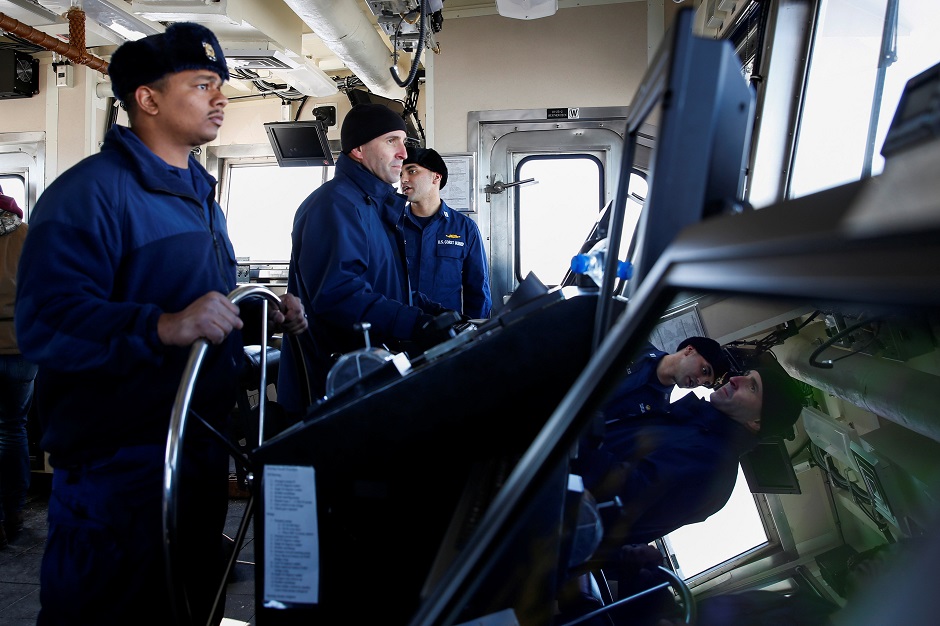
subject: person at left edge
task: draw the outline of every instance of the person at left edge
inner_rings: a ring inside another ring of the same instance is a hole
[[[23,527],[23,508],[30,482],[30,465],[27,426],[37,367],[23,358],[18,347],[14,326],[16,278],[19,257],[27,235],[28,225],[23,220],[24,214],[13,197],[5,195],[0,187],[0,506],[0,550],[19,535]]]
[[[404,226],[407,263],[413,287],[433,300],[472,319],[486,319],[490,316],[491,302],[487,262],[479,228],[470,217],[452,209],[441,199],[440,192],[447,184],[448,172],[445,162],[434,149],[407,147],[408,155],[403,164],[400,190],[409,200],[405,213]]]
[[[176,23],[159,34],[124,43],[115,52],[108,67],[114,93],[127,110],[130,127],[114,126],[108,131],[101,150],[62,173],[39,198],[19,265],[15,321],[22,354],[39,366],[35,398],[43,432],[41,443],[54,470],[48,517],[49,531],[41,568],[39,624],[176,624],[165,568],[162,505],[165,446],[172,407],[194,340],[205,339],[209,344],[191,400],[191,410],[219,430],[236,402],[237,366],[243,359],[243,335],[250,329],[226,295],[236,286],[236,261],[222,211],[214,199],[216,181],[191,154],[192,149],[217,138],[227,101],[220,88],[229,75],[222,50],[213,32],[195,23]],[[222,535],[227,505],[228,450],[196,420],[189,420],[180,467],[178,566],[194,623],[208,623],[211,604],[222,577]],[[307,328],[300,300],[286,293],[280,309],[270,306],[269,320],[275,330],[298,334]]]

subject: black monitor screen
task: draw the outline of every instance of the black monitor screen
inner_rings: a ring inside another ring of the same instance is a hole
[[[801,493],[799,482],[787,449],[783,440],[763,440],[752,450],[742,455],[740,460],[742,469],[750,491],[754,493],[776,493],[797,494]]]
[[[909,80],[901,97],[894,117],[884,142],[881,153],[886,158],[912,146],[936,138],[940,130],[940,64],[939,63]]]
[[[608,210],[608,249],[621,250],[621,242],[630,241],[628,257],[633,266],[632,277],[616,291],[632,297],[663,252],[682,229],[705,218],[736,210],[742,193],[756,97],[742,74],[740,61],[730,41],[706,39],[693,34],[693,9],[680,9],[630,104],[623,156],[616,195]],[[599,298],[594,346],[598,345],[612,323],[613,299]],[[628,201],[643,203],[635,233],[623,231]],[[615,294],[615,256],[608,254],[601,293]],[[642,190],[635,189],[643,177]]]
[[[693,10],[685,9],[679,12],[631,103],[627,124],[627,137],[615,208],[622,209],[633,190],[629,188],[630,174],[635,171],[647,171],[648,190],[631,248],[634,271],[629,290],[633,293],[667,246],[684,227],[710,216],[733,211],[741,198],[756,97],[742,74],[741,63],[730,41],[706,39],[692,34]],[[629,239],[632,233],[623,233],[621,237]],[[646,136],[652,127],[655,137]],[[647,147],[652,140],[652,156]]]
[[[326,136],[326,131],[321,121],[309,121],[285,122],[269,122],[264,125],[279,165],[283,167],[296,166],[332,166],[334,162]]]

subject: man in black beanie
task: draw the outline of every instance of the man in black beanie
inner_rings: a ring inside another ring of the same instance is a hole
[[[446,309],[411,287],[404,257],[403,219],[406,199],[394,191],[407,155],[405,121],[382,104],[358,104],[345,116],[341,129],[341,150],[334,177],[305,198],[294,216],[288,290],[300,296],[309,314],[314,346],[304,354],[310,385],[316,397],[325,395],[327,374],[339,355],[366,347],[364,337],[357,327],[364,322],[371,324],[370,339],[372,345],[384,344],[394,350],[419,350],[447,337],[437,331],[434,318]],[[278,402],[291,413],[299,414],[307,409],[299,385],[303,378],[291,345],[285,342],[279,368]]]
[[[222,541],[228,501],[229,448],[191,420],[177,468],[181,487],[176,505],[175,574],[186,596],[175,598],[168,586],[164,553],[163,504],[166,445],[172,408],[195,340],[211,343],[202,362],[200,380],[191,399],[192,411],[221,431],[236,401],[238,365],[244,360],[241,310],[226,295],[236,287],[236,258],[219,205],[214,201],[216,181],[191,154],[194,148],[217,138],[228,100],[221,90],[229,71],[215,34],[198,24],[176,23],[162,33],[122,44],[108,65],[114,93],[126,108],[131,127],[115,125],[108,131],[101,150],[59,175],[37,201],[19,265],[15,317],[17,340],[24,356],[38,365],[35,401],[44,428],[41,445],[54,469],[48,515],[49,530],[41,568],[39,624],[136,624],[209,623],[211,607],[222,580]],[[307,326],[300,300],[286,293],[269,315],[272,330],[301,333]]]
[[[722,508],[729,499],[737,478],[739,457],[756,446],[761,439],[792,436],[792,426],[799,417],[803,403],[799,386],[770,354],[765,354],[751,371],[731,377],[706,400],[691,393],[664,408],[656,408],[620,421],[612,432],[606,434],[601,448],[583,450],[578,461],[586,486],[600,503],[619,495],[623,507],[618,517],[606,524],[604,542],[607,547],[650,542],[688,524],[702,521]]]

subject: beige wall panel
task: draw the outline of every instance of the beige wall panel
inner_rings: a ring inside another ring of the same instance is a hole
[[[467,151],[467,115],[468,111],[551,107],[618,106],[628,105],[645,71],[647,54],[646,4],[641,2],[628,3],[561,9],[551,17],[528,21],[509,19],[494,15],[457,19],[446,22],[439,36],[442,52],[434,58],[434,98],[436,149],[443,152]]]

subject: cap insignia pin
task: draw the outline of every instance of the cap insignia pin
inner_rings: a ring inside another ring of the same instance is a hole
[[[217,60],[213,46],[208,42],[203,42],[203,47],[206,55],[209,60],[216,63]]]

